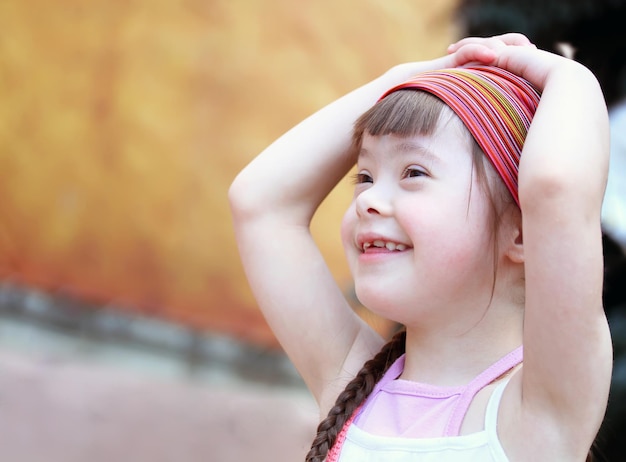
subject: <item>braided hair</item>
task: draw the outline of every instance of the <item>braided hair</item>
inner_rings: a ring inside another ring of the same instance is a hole
[[[405,352],[406,333],[404,329],[399,332],[371,359],[367,361],[355,377],[338,397],[335,404],[329,412],[327,417],[317,426],[317,434],[314,439],[311,448],[306,457],[306,462],[322,462],[336,441],[338,435],[346,422],[371,393],[374,387],[393,363],[397,359]]]

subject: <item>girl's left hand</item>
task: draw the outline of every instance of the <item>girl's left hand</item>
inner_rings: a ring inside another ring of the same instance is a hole
[[[397,65],[389,71],[395,81],[401,82],[421,72],[437,69],[459,67],[472,64],[495,65],[501,51],[508,47],[525,47],[536,49],[527,37],[518,33],[508,33],[488,38],[472,37],[463,39],[453,44],[448,47],[448,54],[430,61],[412,62]]]
[[[539,89],[543,90],[550,75],[559,70],[561,74],[570,75],[575,74],[580,75],[591,74],[586,68],[575,61],[560,55],[537,49],[523,34],[512,33],[488,38],[470,37],[462,39],[448,47],[448,53],[452,55],[482,55],[481,63],[496,66],[507,70],[528,80]]]
[[[466,58],[472,56],[479,57],[478,61],[485,64],[493,64],[497,59],[500,52],[507,47],[513,46],[537,48],[525,35],[518,33],[507,33],[501,35],[489,37],[468,37],[460,40],[450,45],[447,50],[449,54],[456,54]]]

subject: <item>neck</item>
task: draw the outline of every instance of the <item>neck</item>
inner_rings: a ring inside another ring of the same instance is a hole
[[[490,365],[520,345],[522,340],[523,309],[515,304],[504,306],[491,306],[478,322],[468,330],[460,331],[458,324],[447,325],[439,329],[426,329],[419,326],[407,326],[406,353],[405,367],[402,375],[403,379],[443,386],[465,385]]]

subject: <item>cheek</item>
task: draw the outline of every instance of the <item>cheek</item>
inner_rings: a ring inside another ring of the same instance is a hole
[[[355,237],[355,231],[357,220],[354,205],[352,204],[345,213],[341,222],[341,239],[344,251],[350,272],[354,275],[356,261],[359,253],[355,247],[354,241]]]
[[[340,230],[342,243],[346,251],[353,247],[355,225],[356,223],[356,217],[354,203],[352,203],[345,213],[343,217],[341,222],[341,226]]]
[[[395,219],[402,231],[414,245],[423,244],[435,238],[446,229],[440,226],[442,222],[446,222],[447,218],[442,213],[447,208],[433,206],[432,203],[409,201],[397,202]]]

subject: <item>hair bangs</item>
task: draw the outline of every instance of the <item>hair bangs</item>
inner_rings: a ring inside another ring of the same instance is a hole
[[[395,135],[403,137],[432,134],[436,129],[443,111],[447,106],[438,98],[428,93],[409,89],[396,91],[378,102],[358,119],[355,124],[353,141],[356,146],[360,146],[363,134],[367,133],[373,136]]]

